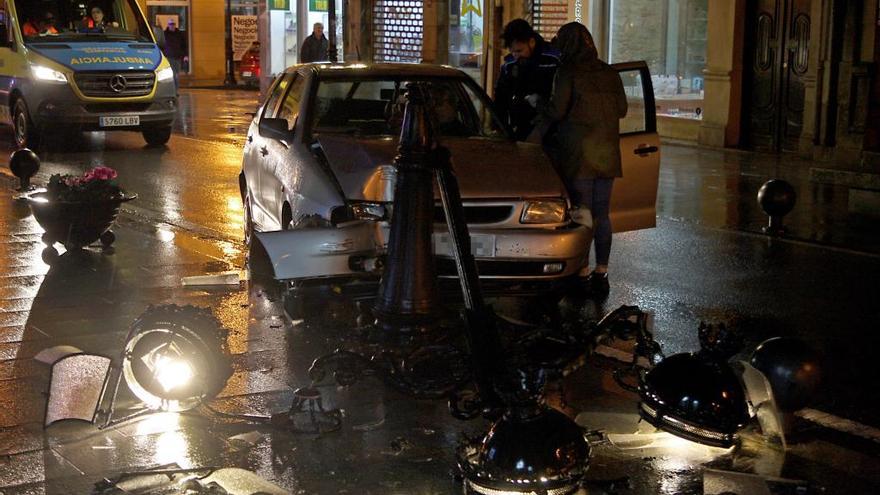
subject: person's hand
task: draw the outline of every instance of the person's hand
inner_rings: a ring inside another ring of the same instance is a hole
[[[115,21],[114,21],[109,24],[113,27],[116,28],[120,27],[119,26],[119,23]]]
[[[538,94],[530,94],[525,97],[526,102],[533,108],[537,108],[537,104],[540,99],[540,95]]]

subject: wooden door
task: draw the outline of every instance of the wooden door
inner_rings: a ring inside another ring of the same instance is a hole
[[[808,72],[810,31],[810,0],[750,0],[749,5],[749,22],[746,35],[745,58],[748,75],[746,82],[745,114],[746,136],[750,147],[767,150],[797,151],[803,127],[804,99],[804,78]]]

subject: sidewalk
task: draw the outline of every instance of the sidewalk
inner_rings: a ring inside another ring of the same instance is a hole
[[[665,144],[662,148],[661,177],[657,208],[659,217],[675,221],[728,230],[735,230],[758,234],[767,222],[767,217],[756,202],[757,193],[763,183],[772,178],[784,179],[792,184],[797,194],[797,202],[792,212],[783,219],[790,239],[850,250],[880,254],[880,210],[873,216],[849,212],[848,188],[810,181],[810,168],[832,168],[833,164],[811,161],[793,155],[757,153],[735,150],[721,150]]]

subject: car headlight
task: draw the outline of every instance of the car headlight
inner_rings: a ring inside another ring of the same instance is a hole
[[[355,218],[361,220],[371,220],[378,221],[386,218],[386,209],[382,204],[374,203],[353,203],[350,208]]]
[[[167,67],[158,71],[157,72],[157,80],[160,82],[170,80],[172,80],[174,75],[172,67]]]
[[[42,81],[46,81],[62,83],[67,83],[68,80],[65,74],[59,71],[43,66],[35,65],[30,68],[35,79]]]
[[[541,201],[531,201],[525,204],[521,218],[521,223],[526,224],[556,224],[561,223],[565,220],[566,208],[565,202],[561,200],[545,200]]]
[[[362,202],[357,202],[347,205],[335,207],[331,212],[331,224],[338,225],[354,221],[378,221],[387,220],[389,216],[388,208],[384,205],[380,203]]]

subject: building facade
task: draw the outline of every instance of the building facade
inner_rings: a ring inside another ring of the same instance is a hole
[[[299,48],[315,22],[323,22],[328,33],[335,9],[337,58],[349,62],[397,61],[448,64],[461,68],[491,92],[505,52],[498,38],[504,24],[515,18],[529,19],[548,40],[564,22],[580,21],[592,30],[602,57],[610,62],[646,60],[651,70],[662,136],[712,146],[790,152],[845,163],[865,162],[880,170],[873,153],[880,151],[880,83],[876,72],[880,58],[880,0],[280,0],[230,0],[237,22],[256,22],[257,33],[235,29],[236,57],[241,57],[245,46],[258,55],[262,85],[283,69],[299,61]],[[188,77],[192,84],[221,83],[225,73],[225,2],[221,0],[140,0],[154,23],[163,21],[162,15],[180,15],[180,26],[189,32],[191,59]]]

